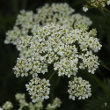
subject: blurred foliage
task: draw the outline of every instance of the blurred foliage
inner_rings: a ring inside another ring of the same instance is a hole
[[[102,93],[104,92],[100,92],[99,95],[98,94],[95,98],[94,96],[89,102],[88,100],[88,104],[87,102],[85,109],[86,107],[86,110],[94,110],[92,109],[97,110],[110,110],[110,79],[106,79],[103,84],[104,84],[106,88],[109,92],[109,94],[108,95],[104,94]]]
[[[87,13],[82,12],[83,0],[0,0],[0,105],[1,105],[7,100],[14,102],[14,95],[19,92],[22,93],[22,92],[26,92],[25,90],[25,86],[24,86],[27,81],[27,78],[15,78],[15,76],[13,73],[12,69],[16,62],[16,59],[18,55],[18,53],[15,46],[11,45],[6,45],[4,44],[5,34],[7,30],[12,29],[13,26],[15,22],[17,14],[18,14],[21,9],[29,10],[33,10],[34,11],[39,7],[43,6],[46,2],[50,4],[54,2],[67,2],[71,7],[75,8],[76,12],[79,12],[90,17],[93,22],[93,23],[92,27],[97,29],[98,31],[98,37],[100,40],[103,46],[100,52],[99,51],[99,56],[102,62],[100,67],[98,71],[97,69],[96,76],[94,77],[89,74],[84,74],[88,72],[81,71],[79,72],[80,76],[82,73],[84,78],[85,76],[85,79],[89,80],[92,85],[92,89],[93,95],[89,100],[80,101],[76,100],[77,101],[72,101],[68,99],[68,95],[66,91],[67,87],[68,79],[64,78],[58,79],[57,82],[60,82],[59,85],[54,87],[56,91],[54,91],[55,95],[61,98],[62,102],[63,102],[62,107],[58,110],[110,110],[110,92],[104,92],[106,91],[110,91],[110,82],[109,77],[110,79],[110,73],[109,69],[110,65],[110,13],[106,11],[102,11],[94,9],[89,10]],[[105,83],[104,79],[107,79],[108,77],[108,81],[109,82]],[[56,81],[55,79],[52,80]]]

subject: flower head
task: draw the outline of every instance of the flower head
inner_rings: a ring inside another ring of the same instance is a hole
[[[50,88],[49,89],[50,85],[49,80],[44,79],[46,78],[42,79],[38,78],[39,77],[34,77],[34,78],[30,80],[29,84],[26,84],[27,91],[28,91],[31,96],[32,101],[35,102],[41,102],[45,99],[48,99],[49,98]]]
[[[69,90],[68,88],[69,97],[70,99],[75,100],[77,97],[78,99],[79,100],[83,99],[83,100],[91,96],[91,87],[90,89],[91,86],[88,81],[83,80],[81,77],[75,77],[73,81],[69,81],[69,86],[68,84]]]
[[[2,107],[4,110],[11,110],[13,108],[13,104],[9,101],[6,101]]]

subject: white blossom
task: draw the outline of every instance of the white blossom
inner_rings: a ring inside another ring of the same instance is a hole
[[[29,84],[26,84],[27,91],[28,91],[31,96],[32,102],[35,102],[33,103],[37,102],[41,102],[45,99],[48,99],[49,98],[50,88],[49,89],[50,85],[49,80],[44,79],[46,78],[42,79],[41,79],[37,77],[32,77],[34,78],[30,80]]]
[[[56,108],[61,106],[61,100],[60,99],[56,97],[53,101],[53,103],[52,104],[48,104],[46,108],[46,110],[56,110]]]
[[[0,106],[0,110],[4,110],[1,108]]]
[[[78,67],[79,57],[79,55],[81,59],[81,55],[86,56],[81,60],[85,61],[87,55],[85,53],[86,50],[88,53],[88,49],[91,49],[91,53],[93,54],[93,52],[97,52],[101,49],[101,45],[98,39],[94,37],[91,36],[93,32],[88,32],[84,30],[80,29],[74,29],[74,30],[71,28],[68,29],[64,26],[57,25],[53,24],[51,24],[41,27],[39,27],[38,30],[34,31],[35,29],[33,30],[34,36],[30,36],[22,37],[22,40],[21,40],[19,45],[17,46],[19,50],[22,50],[20,54],[20,56],[22,57],[18,58],[15,68],[14,66],[14,71],[17,77],[18,76],[28,76],[28,74],[41,73],[45,74],[44,73],[48,72],[48,65],[50,64],[54,64],[54,68],[55,72],[57,69],[58,73],[58,76],[62,76],[65,75],[69,77],[72,75],[74,75],[75,76],[78,71],[78,68],[82,68],[80,67],[82,66]],[[98,60],[95,60],[97,65],[97,66],[94,65],[93,67],[95,67],[93,71],[91,69],[93,68],[89,66],[88,66],[89,72],[90,72],[94,73],[98,66]],[[87,65],[91,62],[83,62],[85,66],[86,65]],[[80,53],[80,55],[78,50],[82,51],[82,53]],[[76,48],[76,43],[78,43],[78,45]]]
[[[74,77],[74,80],[73,81],[69,81],[69,86],[68,84],[69,90],[68,88],[69,97],[70,99],[75,100],[77,97],[78,99],[79,100],[84,99],[82,100],[86,99],[91,96],[91,87],[90,89],[91,86],[88,81],[84,80],[80,77]]]
[[[93,75],[95,73],[96,69],[97,69],[99,64],[98,59],[98,57],[94,55],[93,54],[91,51],[87,51],[86,54],[83,54],[78,57],[82,60],[79,67],[80,69],[84,69],[87,68],[88,72],[92,73]]]
[[[88,5],[93,7],[96,8],[105,8],[105,6],[110,4],[109,1],[110,0],[87,0],[87,3],[90,4]]]
[[[90,96],[89,92],[91,92],[92,91],[86,92],[86,91],[90,90],[90,88],[89,83],[81,78],[76,77],[79,69],[87,69],[88,72],[94,74],[99,65],[98,57],[96,54],[101,48],[102,46],[99,40],[96,36],[97,36],[97,32],[96,29],[89,29],[92,23],[92,21],[87,17],[77,13],[74,13],[74,9],[70,8],[68,4],[64,3],[55,3],[51,5],[46,4],[42,7],[38,9],[37,8],[37,13],[33,13],[32,11],[26,11],[22,10],[18,16],[15,25],[13,29],[7,32],[7,36],[5,42],[6,44],[11,43],[15,45],[16,45],[17,49],[19,52],[19,56],[17,60],[16,64],[13,69],[16,76],[17,77],[22,76],[20,77],[29,76],[33,76],[28,85],[27,83],[26,86],[27,90],[31,96],[32,101],[35,102],[39,102],[39,108],[42,107],[42,103],[44,99],[48,99],[49,98],[50,86],[49,80],[44,79],[40,79],[38,75],[41,74],[45,76],[46,75],[50,77],[49,71],[49,67],[51,66],[54,73],[55,73],[60,77],[64,76],[64,75],[68,77],[75,77],[74,81],[70,81],[70,87],[72,83],[81,87],[81,92],[78,87],[77,89],[74,85],[75,92],[74,96],[70,95],[71,98],[74,99],[77,97],[80,99],[84,99]],[[27,106],[27,101],[26,103],[23,98],[23,104],[21,107]],[[34,110],[34,107],[30,103],[30,108]],[[16,96],[17,100],[21,100],[18,97],[23,97],[18,95],[19,96]],[[69,89],[70,93],[72,91],[74,94],[73,90]],[[55,107],[50,104],[49,107]],[[84,85],[88,83],[88,86]]]
[[[11,110],[13,108],[13,104],[9,101],[6,101],[2,107],[4,110]]]
[[[15,96],[16,99],[19,103],[19,110],[21,110],[25,107],[28,107],[28,104],[25,99],[25,94],[17,93]]]
[[[83,7],[83,11],[86,12],[88,11],[88,8],[87,7]]]
[[[108,0],[107,3],[107,5],[110,5],[110,0]]]
[[[17,106],[16,110],[25,110],[23,109],[32,110],[44,110],[42,109],[51,110],[55,110],[59,107],[60,107],[62,102],[61,101],[57,96],[56,98],[52,100],[52,103],[48,103],[45,108],[44,104],[43,106],[43,101],[39,100],[39,101],[34,103],[30,102],[27,102],[25,96],[25,94],[23,93],[17,93],[15,96],[15,98],[18,102],[19,106]],[[0,106],[0,110],[12,110],[13,108],[13,106],[11,102],[10,101],[6,101],[4,105],[1,107]]]
[[[74,14],[75,10],[72,8],[66,3],[53,3],[52,5],[44,4],[46,5],[41,8],[37,9],[37,13],[33,13],[32,11],[27,11],[23,10],[19,12],[21,13],[17,16],[17,19],[15,25],[13,29],[7,32],[7,36],[5,42],[6,43],[11,43],[15,45],[18,45],[18,41],[19,42],[21,37],[24,37],[31,34],[32,35],[34,34],[33,32],[31,33],[31,30],[33,30],[33,27],[37,27],[34,29],[36,29],[40,26],[45,26],[47,24],[53,23],[57,24],[64,25],[69,28],[72,27],[77,24],[84,24],[88,25],[88,26],[92,24],[92,22],[88,17],[80,15],[81,14]]]

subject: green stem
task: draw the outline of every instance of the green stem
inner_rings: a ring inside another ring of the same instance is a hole
[[[57,78],[55,89],[56,89],[60,81],[60,78],[58,76],[58,80]]]
[[[53,71],[53,72],[48,79],[51,80],[51,79],[54,75],[56,72],[57,71]]]
[[[100,65],[107,70],[109,70],[110,72],[110,68],[103,63],[103,61],[100,61]]]
[[[105,11],[110,13],[110,9],[109,11],[107,8],[104,8]]]
[[[12,8],[14,13],[17,14],[19,9],[19,5],[18,7],[19,1],[17,0],[11,0],[11,2]]]
[[[104,12],[105,8],[103,9],[99,9],[100,12],[103,16],[106,22],[110,24],[110,22],[106,16]]]
[[[27,1],[28,0],[22,0],[22,8],[25,9],[26,9]]]
[[[100,87],[101,87],[105,94],[108,94],[106,95],[110,97],[110,92],[107,88],[106,85],[105,85],[100,81],[98,77],[94,75],[93,78]]]

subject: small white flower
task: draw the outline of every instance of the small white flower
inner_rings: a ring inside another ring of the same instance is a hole
[[[43,79],[37,78],[39,77],[34,77],[34,78],[30,80],[29,84],[26,84],[27,91],[28,91],[31,96],[32,102],[36,103],[34,102],[40,102],[44,100],[44,99],[48,99],[49,97],[50,90],[49,86],[50,88],[49,80]]]
[[[107,5],[110,5],[110,0],[108,0],[107,3]]]
[[[88,8],[87,7],[83,7],[83,11],[86,12],[88,11]]]
[[[4,110],[1,108],[0,106],[0,110]]]
[[[107,102],[106,103],[105,101],[104,106],[107,107]]]
[[[4,110],[9,110],[13,108],[13,104],[9,101],[6,101],[2,107]]]
[[[56,110],[56,108],[61,106],[61,100],[60,99],[56,97],[53,101],[53,103],[52,104],[48,104],[46,108],[46,110]]]
[[[69,86],[68,84],[69,90],[68,88],[69,97],[70,99],[75,100],[77,97],[78,99],[79,100],[83,99],[83,100],[91,96],[91,87],[90,89],[91,86],[88,81],[84,80],[80,77],[79,78],[75,77],[73,81],[69,81]]]

